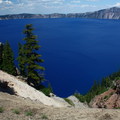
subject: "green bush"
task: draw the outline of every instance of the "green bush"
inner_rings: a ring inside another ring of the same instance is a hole
[[[43,86],[38,90],[42,91],[45,95],[50,97],[50,93],[53,93],[53,90],[50,84],[49,83],[47,87]]]
[[[111,96],[115,93],[111,92],[110,95]]]
[[[20,111],[17,109],[13,109],[13,111],[12,109],[13,113],[18,114],[20,114]]]
[[[104,99],[108,99],[108,98],[107,94],[105,97],[104,95]]]
[[[75,105],[70,99],[66,98],[64,98],[65,101],[72,106],[76,106]]]
[[[116,107],[115,109],[120,109],[120,107]]]
[[[44,119],[48,119],[49,118],[45,115],[41,115],[43,116],[40,118]]]
[[[0,107],[0,113],[3,113],[4,112],[4,108],[2,107]]]
[[[48,88],[44,88],[39,91],[42,91],[46,96],[50,96],[51,90]]]
[[[85,102],[85,96],[82,95],[78,93],[75,93],[74,96],[81,102]]]
[[[27,116],[33,116],[33,115],[32,111],[26,111],[25,114]]]

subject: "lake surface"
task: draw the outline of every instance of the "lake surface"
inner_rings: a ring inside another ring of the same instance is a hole
[[[15,53],[15,56],[17,56],[18,48],[18,42],[23,42],[24,35],[22,33],[23,29],[26,24],[33,24],[35,29],[35,34],[39,36],[40,44],[42,47],[39,52],[42,54],[44,61],[45,59],[44,65],[46,69],[45,73],[45,77],[51,84],[55,93],[59,96],[66,97],[72,94],[77,91],[83,94],[89,90],[92,85],[94,80],[100,80],[104,77],[110,74],[119,70],[120,68],[120,20],[110,20],[82,19],[74,18],[69,19],[35,19],[13,20],[4,20],[0,21],[0,41],[2,42],[9,41]]]

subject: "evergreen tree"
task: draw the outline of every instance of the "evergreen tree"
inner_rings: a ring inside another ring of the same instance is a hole
[[[16,75],[16,68],[14,62],[14,57],[13,52],[11,48],[9,42],[8,44],[8,40],[4,45],[3,47],[2,56],[2,60],[1,69],[6,72],[13,75]]]
[[[25,60],[24,52],[22,44],[19,43],[18,46],[19,51],[18,56],[19,56],[17,60],[19,61],[19,66],[20,74],[25,77],[26,75],[25,70],[26,72],[25,68],[25,64],[26,58]]]
[[[27,78],[27,83],[30,84],[32,83],[34,86],[34,87],[38,87],[40,84],[43,79],[44,81],[44,78],[43,73],[42,73],[45,68],[40,65],[43,61],[44,60],[40,59],[41,55],[36,52],[39,50],[40,46],[38,43],[38,40],[36,40],[37,37],[33,34],[33,30],[34,30],[32,26],[32,24],[28,24],[28,26],[27,24],[24,31],[25,37],[23,40],[25,41],[25,44],[23,45],[19,45],[19,58],[18,56],[19,65],[21,73],[22,74],[26,76]]]
[[[2,57],[3,45],[4,44],[0,43],[0,68],[1,70],[2,61]]]

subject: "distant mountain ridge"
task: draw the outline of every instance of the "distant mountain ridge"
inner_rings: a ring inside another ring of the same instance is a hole
[[[4,15],[0,15],[0,20],[4,20],[5,18],[5,20],[10,19],[26,19],[41,18],[88,18],[103,19],[120,19],[120,8],[116,7],[111,7],[113,8],[103,9],[98,11],[92,12],[80,13],[76,13],[62,14],[58,13],[48,14],[26,14],[28,13],[16,14]]]

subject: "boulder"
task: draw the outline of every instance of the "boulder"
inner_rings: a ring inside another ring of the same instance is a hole
[[[85,104],[81,102],[74,96],[69,96],[68,99],[72,101],[74,105],[75,108],[87,108],[88,107],[87,104]]]

